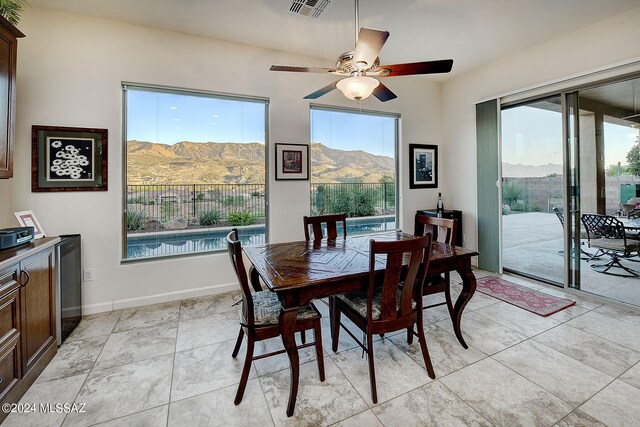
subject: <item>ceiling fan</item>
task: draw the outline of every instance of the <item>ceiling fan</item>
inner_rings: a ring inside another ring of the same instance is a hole
[[[328,73],[347,77],[336,81],[304,97],[304,99],[316,99],[338,88],[347,98],[359,101],[366,98],[372,94],[383,103],[398,97],[393,92],[378,80],[378,78],[424,74],[447,73],[451,71],[453,63],[452,59],[388,65],[380,65],[379,54],[390,33],[386,31],[377,30],[363,27],[359,29],[359,13],[358,0],[355,0],[355,17],[356,43],[354,51],[344,53],[338,57],[335,68],[287,66],[271,65],[270,71],[279,71],[315,73]]]

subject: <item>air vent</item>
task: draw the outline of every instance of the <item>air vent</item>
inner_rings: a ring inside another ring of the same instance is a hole
[[[291,12],[305,16],[313,18],[318,18],[329,4],[331,0],[293,0],[290,9]]]

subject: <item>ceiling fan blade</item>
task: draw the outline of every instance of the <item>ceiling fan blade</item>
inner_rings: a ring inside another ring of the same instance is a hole
[[[379,66],[376,70],[390,70],[387,75],[382,74],[378,77],[392,77],[406,75],[431,74],[440,73],[447,73],[451,71],[453,63],[453,59],[448,59],[446,60],[426,61],[422,62],[387,65]]]
[[[319,73],[332,73],[337,71],[335,69],[319,67],[312,67],[290,66],[285,66],[273,65],[270,67],[270,71],[277,71],[296,72]]]
[[[380,82],[380,83],[374,90],[372,94],[379,100],[382,102],[384,102],[397,98],[397,95],[393,93],[390,89]]]
[[[316,99],[336,89],[337,81],[334,82],[308,95],[303,98],[304,99]]]
[[[389,36],[389,32],[371,29],[362,27],[360,30],[352,61],[355,68],[360,70],[368,68],[372,66],[383,46]]]

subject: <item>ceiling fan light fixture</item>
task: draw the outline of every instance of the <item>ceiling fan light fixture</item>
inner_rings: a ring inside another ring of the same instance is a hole
[[[353,76],[341,80],[337,82],[336,87],[348,98],[357,101],[368,98],[380,83],[377,79],[365,76]]]

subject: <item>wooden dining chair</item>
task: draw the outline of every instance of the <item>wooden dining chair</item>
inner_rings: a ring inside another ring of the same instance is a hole
[[[415,217],[414,232],[414,236],[432,235],[434,241],[449,244],[454,244],[456,237],[456,221],[452,219],[440,218],[417,214]],[[426,276],[423,292],[424,296],[440,293],[444,293],[445,297],[445,302],[438,303],[425,306],[422,308],[427,309],[446,304],[451,317],[453,320],[453,306],[450,291],[450,274],[447,272],[442,275]]]
[[[329,215],[309,216],[304,216],[303,218],[305,237],[306,242],[310,240],[309,226],[311,225],[314,240],[321,240],[326,237],[329,240],[336,240],[338,235],[337,230],[337,224],[341,221],[343,230],[343,238],[347,238],[346,221],[346,214],[327,214]],[[325,237],[323,234],[322,224],[326,224],[327,234]]]
[[[377,396],[372,335],[385,333],[406,329],[411,345],[414,334],[418,337],[425,365],[430,377],[435,378],[433,367],[428,353],[422,319],[422,289],[428,264],[432,237],[428,235],[414,239],[398,241],[370,241],[370,257],[368,283],[368,289],[330,297],[330,314],[332,318],[332,348],[335,353],[338,349],[339,335],[341,326],[366,352],[368,357],[372,402],[377,404]],[[342,312],[366,334],[366,344],[362,342],[340,322]],[[386,256],[386,266],[382,272],[376,272],[376,261],[381,255]],[[409,262],[405,270],[403,266],[404,255],[409,255]]]
[[[264,291],[251,292],[243,260],[241,243],[238,239],[237,229],[234,228],[227,236],[227,245],[230,259],[241,287],[242,297],[242,317],[239,334],[232,355],[233,359],[237,357],[244,335],[247,335],[247,349],[240,381],[234,401],[235,405],[239,404],[242,400],[248,379],[252,361],[279,354],[284,353],[284,349],[277,351],[254,356],[254,346],[255,342],[277,337],[281,334],[280,316],[281,306],[276,293],[268,290]],[[296,332],[303,332],[312,328],[314,332],[314,342],[304,343],[298,347],[298,349],[315,346],[320,379],[322,383],[325,379],[321,330],[321,314],[314,305],[312,304],[299,310],[296,325]]]

